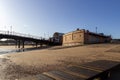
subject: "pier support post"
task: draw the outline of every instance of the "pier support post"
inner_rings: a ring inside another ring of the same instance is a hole
[[[18,48],[20,48],[20,39],[18,42]]]
[[[24,50],[24,39],[22,42],[22,47]]]
[[[37,48],[38,44],[36,41],[36,46]]]
[[[42,45],[44,44],[40,43],[40,47],[42,47]]]
[[[15,42],[15,48],[17,48],[18,43],[16,39]]]

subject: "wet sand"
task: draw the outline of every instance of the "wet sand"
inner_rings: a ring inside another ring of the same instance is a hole
[[[5,49],[17,49],[17,46],[15,45],[11,45],[13,46],[9,45],[7,46],[8,45],[1,46],[0,44],[0,48]],[[24,47],[26,48],[32,48],[34,46],[28,45],[26,46]]]
[[[119,61],[120,63],[120,44],[92,44],[94,45],[89,45],[70,48],[59,48],[57,47],[45,49],[40,50],[36,50],[24,52],[17,53],[7,54],[0,55],[0,80],[36,80],[34,76],[45,71],[53,70],[58,69],[64,68],[65,67],[70,64],[79,64],[91,61],[100,60],[106,60]]]

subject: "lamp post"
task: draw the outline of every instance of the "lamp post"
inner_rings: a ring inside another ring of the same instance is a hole
[[[12,26],[10,26],[10,31],[12,35]]]
[[[46,38],[46,34],[44,32],[44,40]]]
[[[96,26],[96,32],[97,34],[97,29],[98,29]]]

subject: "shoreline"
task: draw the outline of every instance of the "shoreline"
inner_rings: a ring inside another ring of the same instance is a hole
[[[49,49],[50,47],[30,47],[30,46],[28,46],[25,48],[23,50],[22,48],[19,49],[19,48],[13,48],[13,46],[10,46],[10,47],[9,46],[2,46],[0,47],[0,55],[2,55],[2,54],[12,54],[12,53],[28,52],[28,51],[34,51],[35,50]],[[10,48],[10,47],[12,47]],[[4,47],[4,48],[3,48]],[[8,47],[9,47],[9,48]]]

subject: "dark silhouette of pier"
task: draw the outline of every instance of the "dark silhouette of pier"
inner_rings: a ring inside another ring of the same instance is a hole
[[[43,44],[48,45],[49,45],[53,42],[51,42],[48,40],[47,40],[44,38],[36,36],[28,35],[30,34],[25,34],[14,32],[4,31],[0,31],[0,39],[6,38],[7,39],[14,39],[16,43],[16,46],[19,48],[24,48],[26,40],[27,41],[29,41],[35,43],[36,47],[39,45],[42,46]]]

